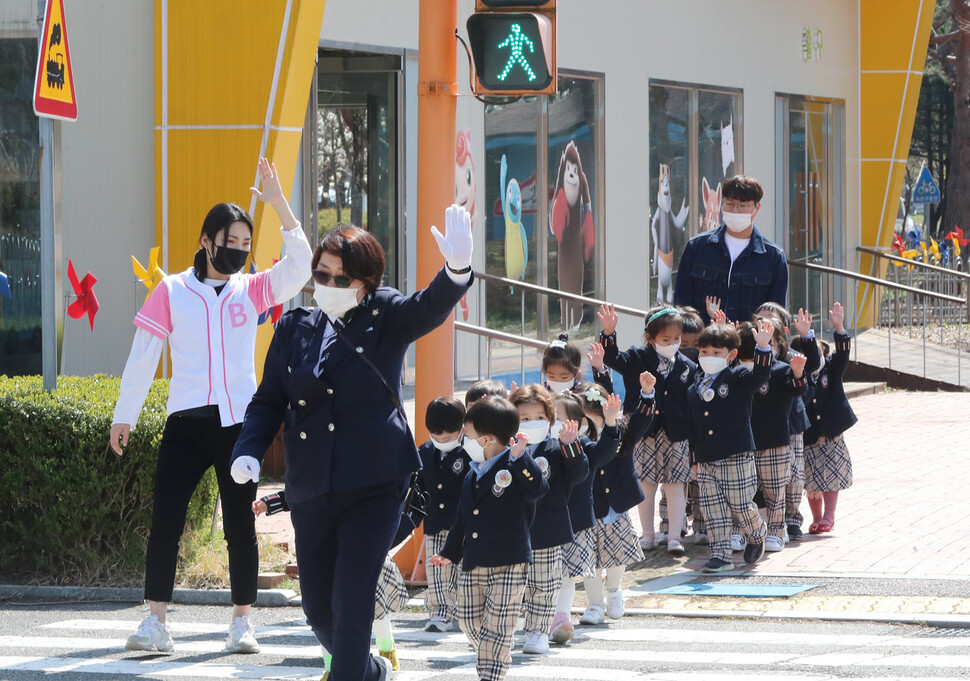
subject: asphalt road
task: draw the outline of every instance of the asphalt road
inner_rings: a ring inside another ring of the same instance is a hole
[[[694,681],[769,678],[776,681],[848,678],[921,680],[970,677],[970,629],[936,629],[918,626],[785,620],[708,619],[629,616],[598,627],[578,627],[574,642],[546,656],[524,656],[516,651],[522,639],[517,635],[511,679],[535,679],[625,681],[652,679]],[[147,613],[146,606],[117,604],[28,604],[0,603],[0,681],[30,681],[53,678],[63,681],[125,680],[133,678],[177,679],[181,681],[222,678],[316,680],[322,673],[320,650],[297,608],[261,609],[253,614],[263,652],[257,655],[227,655],[221,651],[231,611],[223,607],[177,606],[169,614],[177,646],[173,655],[125,652],[124,639]],[[423,613],[407,611],[393,618],[402,670],[396,677],[399,681],[476,679],[473,654],[462,633],[425,634]]]

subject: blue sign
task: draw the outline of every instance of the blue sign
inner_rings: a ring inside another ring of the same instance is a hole
[[[921,204],[939,203],[941,200],[941,194],[938,184],[932,176],[928,168],[924,165],[913,188],[912,204],[916,205]]]

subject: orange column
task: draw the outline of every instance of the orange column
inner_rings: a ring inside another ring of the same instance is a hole
[[[454,199],[454,148],[456,117],[456,52],[457,0],[420,0],[419,21],[418,146],[417,169],[417,289],[426,287],[444,263],[429,228],[436,224],[444,233],[444,212]],[[429,435],[423,421],[427,403],[439,396],[454,393],[454,320],[451,316],[439,328],[417,341],[415,368],[415,422],[412,427],[418,443],[426,441]],[[394,557],[409,583],[424,582],[423,534],[419,531]]]

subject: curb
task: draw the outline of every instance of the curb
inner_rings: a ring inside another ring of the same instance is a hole
[[[687,610],[627,608],[625,612],[629,615],[655,615],[692,618],[732,618],[790,620],[809,620],[882,623],[887,624],[907,624],[946,628],[970,628],[970,615],[959,615],[916,613],[866,613],[777,610],[756,611],[750,610]],[[582,613],[583,609],[573,607],[573,613]]]
[[[57,586],[0,585],[0,601],[16,599],[35,600],[46,599],[60,601],[101,601],[143,603],[145,590],[140,588],[85,587]],[[188,605],[232,605],[230,589],[174,589],[172,603]],[[258,607],[288,607],[297,595],[295,591],[284,589],[261,590],[257,591],[257,599],[254,605]]]

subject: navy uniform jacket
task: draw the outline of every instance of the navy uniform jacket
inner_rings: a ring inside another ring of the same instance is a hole
[[[789,429],[791,435],[804,433],[809,428],[810,424],[805,408],[805,402],[807,398],[807,392],[797,395],[792,402],[789,414]],[[802,345],[802,352],[807,359],[803,374],[808,377],[820,367],[821,361],[818,345],[812,334]],[[789,350],[789,360],[793,351]]]
[[[248,407],[232,459],[249,455],[261,461],[283,421],[287,497],[292,504],[329,492],[351,490],[392,482],[402,482],[421,465],[408,424],[391,399],[382,381],[360,356],[365,355],[378,367],[387,383],[401,401],[401,379],[405,352],[412,342],[443,323],[470,284],[456,285],[442,268],[427,288],[408,296],[388,287],[381,287],[344,318],[346,325],[342,332],[351,343],[334,338],[327,351],[322,375],[318,378],[313,372],[319,362],[324,330],[330,319],[318,308],[298,308],[283,315],[277,326],[265,360],[262,380]]]
[[[686,394],[697,372],[697,365],[679,352],[675,356],[673,366],[665,378],[658,370],[660,357],[653,346],[633,346],[626,352],[618,352],[615,333],[608,336],[601,334],[601,342],[605,348],[604,364],[621,373],[625,388],[624,411],[632,414],[637,408],[640,391],[639,375],[647,369],[657,378],[655,414],[651,427],[644,435],[654,435],[661,427],[672,442],[678,442],[687,439],[690,428],[686,400]]]
[[[422,485],[427,495],[426,515],[423,522],[425,534],[436,534],[443,530],[448,530],[454,523],[456,516],[463,482],[470,469],[470,458],[461,446],[443,455],[434,445],[434,441],[429,440],[418,449],[422,467],[420,474]]]
[[[529,528],[535,516],[536,501],[548,491],[548,485],[537,463],[527,451],[515,460],[510,460],[510,453],[506,449],[481,479],[473,472],[465,477],[455,523],[450,530],[441,554],[456,564],[460,563],[463,571],[533,562]],[[509,474],[509,484],[502,489],[496,483],[496,478],[503,470]]]
[[[826,359],[815,382],[814,394],[806,406],[811,426],[805,433],[805,445],[814,444],[820,435],[830,439],[835,438],[857,422],[857,418],[850,405],[844,389],[843,376],[848,365],[851,339],[849,335],[835,333],[835,353]]]
[[[594,473],[593,494],[594,513],[597,519],[606,518],[611,508],[618,513],[622,513],[638,505],[645,497],[634,469],[633,449],[651,425],[654,414],[654,399],[640,397],[635,411],[631,414],[615,458]],[[640,395],[639,385],[636,394]]]
[[[790,445],[791,437],[789,417],[794,401],[804,393],[807,381],[804,372],[801,378],[796,379],[789,365],[775,358],[771,364],[769,377],[757,389],[753,396],[751,420],[751,425],[756,449],[760,451]]]
[[[700,234],[690,239],[686,245],[680,259],[674,295],[674,304],[694,306],[706,324],[710,323],[705,301],[707,296],[714,296],[722,300],[722,308],[729,320],[747,321],[761,304],[772,300],[785,307],[788,281],[788,272],[785,254],[781,248],[761,235],[757,228],[753,229],[750,241],[733,263],[724,238],[727,227],[723,224],[717,228]]]
[[[718,373],[711,386],[713,397],[708,401],[704,400],[697,390],[706,374],[698,372],[696,382],[688,392],[688,402],[693,426],[692,449],[695,462],[711,462],[725,459],[735,454],[756,450],[751,426],[752,394],[769,379],[772,360],[771,350],[756,349],[754,369],[750,371],[740,366],[729,367]]]
[[[596,517],[594,512],[592,491],[593,481],[599,469],[614,459],[617,453],[619,445],[619,429],[615,426],[604,426],[598,440],[594,441],[584,435],[578,439],[586,455],[589,463],[589,473],[583,481],[572,487],[567,500],[570,520],[574,534],[582,530],[591,528],[595,525]]]
[[[571,523],[567,500],[572,487],[582,482],[589,474],[589,463],[581,447],[569,448],[560,444],[558,439],[547,437],[543,442],[528,448],[533,458],[539,466],[547,471],[543,474],[548,484],[548,491],[538,501],[536,507],[536,516],[531,528],[531,545],[534,550],[550,548],[572,542],[574,533]],[[545,459],[547,466],[541,460]]]

